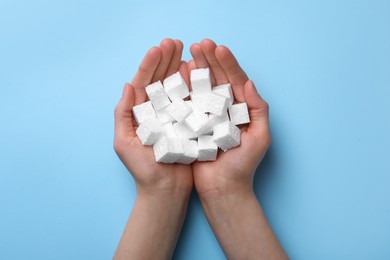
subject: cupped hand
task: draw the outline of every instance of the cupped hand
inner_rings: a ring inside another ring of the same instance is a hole
[[[165,78],[180,70],[181,74],[188,80],[187,64],[183,61],[181,61],[183,45],[179,40],[166,39],[161,42],[160,47],[153,47],[148,51],[140,65],[138,71],[130,84],[126,83],[124,87],[122,97],[117,105],[115,109],[115,126],[114,149],[121,160],[133,176],[136,182],[138,192],[142,191],[177,190],[183,190],[188,191],[192,189],[193,181],[191,166],[179,164],[168,164],[156,163],[152,147],[148,146],[143,146],[136,134],[137,125],[133,117],[132,110],[133,107],[146,101],[147,97],[145,87],[152,83]]]
[[[204,162],[195,161],[192,165],[195,186],[197,191],[200,196],[204,196],[210,193],[219,192],[228,193],[240,191],[245,191],[252,192],[253,177],[256,169],[264,156],[270,144],[270,135],[268,117],[268,106],[258,93],[253,83],[239,65],[237,61],[229,49],[224,46],[218,46],[211,40],[206,39],[199,43],[193,44],[190,49],[193,59],[188,62],[188,71],[198,68],[210,68],[213,86],[230,82],[231,83],[236,103],[246,102],[248,106],[251,122],[247,125],[240,126],[241,132],[241,145],[226,152],[220,150],[216,161]]]

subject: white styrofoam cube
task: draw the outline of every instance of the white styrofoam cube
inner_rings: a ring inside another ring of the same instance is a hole
[[[231,106],[232,105],[234,101],[234,97],[230,82],[226,84],[224,84],[214,87],[212,90],[213,93],[223,96],[229,99],[229,106]]]
[[[178,98],[184,99],[185,97],[189,96],[189,92],[188,87],[185,82],[180,73],[181,72],[176,72],[176,73],[170,76],[163,81],[163,85],[166,93],[171,100]]]
[[[190,99],[193,101],[192,99],[194,98],[192,97],[197,95],[193,93],[195,92],[192,91],[190,92],[189,93]]]
[[[179,137],[176,134],[175,130],[172,123],[170,122],[163,124],[164,132],[164,136],[171,137]]]
[[[208,121],[209,120],[207,115],[197,110],[195,110],[189,114],[184,120],[184,122],[188,127],[190,129],[198,136],[204,132],[206,125]]]
[[[153,145],[153,149],[156,161],[158,162],[165,163],[173,163],[179,158],[184,155],[183,147],[182,146],[181,139],[179,138],[171,137],[167,137],[163,136]]]
[[[203,134],[207,134],[207,132],[205,131],[208,126],[209,125],[207,125],[210,120],[208,115],[203,112],[199,110],[197,106],[193,104],[194,103],[190,100],[191,101],[185,101],[192,109],[194,114],[192,115],[186,120],[183,122],[188,126],[189,126],[191,130],[194,129],[196,132],[196,136],[202,135]],[[212,131],[208,133],[212,134]]]
[[[197,110],[199,109],[195,106],[193,101],[191,100],[184,100],[185,103],[193,110]],[[190,95],[191,97],[191,92]]]
[[[164,88],[160,80],[156,82],[151,84],[146,87],[146,92],[153,106],[156,110],[159,110],[169,105],[170,101],[168,97],[165,92]]]
[[[192,70],[190,74],[190,78],[193,94],[206,94],[211,92],[211,81],[209,68],[199,68],[201,69],[196,69]]]
[[[165,108],[165,111],[172,117],[177,121],[180,122],[185,119],[186,116],[192,112],[192,110],[190,106],[183,100],[179,98],[177,98],[173,100],[172,103]]]
[[[196,133],[189,128],[184,122],[176,122],[172,124],[175,131],[176,136],[180,137],[178,138],[193,139],[197,137]]]
[[[154,118],[148,118],[140,124],[141,125],[137,128],[136,133],[143,145],[152,145],[163,135],[164,131],[164,129],[161,123],[158,119]]]
[[[240,145],[240,129],[230,121],[224,121],[214,127],[213,138],[213,139],[217,146],[221,148],[225,152],[230,149],[239,145]]]
[[[155,111],[157,118],[158,119],[160,120],[162,124],[169,123],[169,122],[172,123],[176,121],[173,117],[170,116],[168,112],[164,109],[160,109],[162,110],[155,110]]]
[[[207,123],[205,128],[206,128],[203,134],[212,134],[214,130],[213,129],[215,126],[223,122],[228,121],[229,121],[229,118],[227,112],[228,111],[224,112],[222,116],[220,116],[213,114],[212,113],[208,115],[209,119]]]
[[[209,93],[207,96],[206,102],[205,107],[206,105],[206,111],[203,112],[209,112],[215,114],[219,116],[222,116],[229,106],[229,102],[228,98],[213,93]]]
[[[190,164],[196,160],[198,156],[198,145],[197,141],[193,140],[183,139],[181,139],[184,155],[178,158],[176,162],[176,163],[189,164]]]
[[[209,123],[211,119],[210,120],[210,115],[208,115],[209,119],[205,126],[204,127],[202,132],[201,135],[212,135],[213,133],[213,127],[215,126],[209,127],[210,124]]]
[[[215,144],[213,140],[213,136],[209,135],[203,135],[198,137],[198,161],[212,161],[216,160],[218,149],[217,145]]]
[[[190,94],[191,100],[194,108],[195,110],[195,108],[204,113],[208,112],[207,109],[208,109],[207,104],[208,94],[194,94],[192,91]]]
[[[243,102],[245,103],[234,104],[228,108],[230,119],[235,125],[245,124],[250,122],[249,112],[248,111],[247,103]]]
[[[155,110],[154,109],[150,101],[148,101],[141,104],[134,106],[132,110],[133,111],[133,115],[138,125],[139,125],[147,119],[150,118],[156,118]]]

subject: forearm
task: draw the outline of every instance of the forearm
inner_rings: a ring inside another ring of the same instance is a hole
[[[190,192],[179,190],[181,191],[168,191],[160,192],[156,194],[148,192],[138,192],[134,206],[114,257],[114,259],[170,259],[179,234],[185,217]]]
[[[249,188],[246,192],[241,190],[237,192],[229,191],[229,193],[218,191],[210,192],[206,195],[201,196],[202,205],[208,220],[216,236],[228,259],[288,259],[268,223],[264,214],[253,192]]]

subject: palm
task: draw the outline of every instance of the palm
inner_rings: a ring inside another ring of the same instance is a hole
[[[266,152],[270,142],[268,123],[268,109],[267,105],[260,97],[255,90],[244,71],[240,67],[233,55],[226,47],[222,46],[217,47],[213,41],[205,40],[198,44],[191,45],[191,52],[194,60],[189,62],[188,67],[188,71],[200,67],[209,67],[212,72],[212,77],[213,85],[218,85],[229,82],[231,83],[235,98],[237,102],[247,102],[251,119],[249,126],[241,126],[241,143],[239,147],[230,150],[226,152],[219,151],[218,157],[216,161],[206,162],[195,162],[193,165],[194,180],[197,191],[202,193],[245,182],[251,182],[255,170]]]
[[[187,165],[177,164],[166,164],[156,163],[152,147],[142,145],[138,137],[129,137],[129,141],[125,144],[124,152],[119,156],[139,184],[147,186],[153,184],[166,184],[175,183],[175,181],[185,182],[189,182],[188,178],[191,178],[191,167]]]
[[[137,183],[144,186],[159,185],[166,187],[173,185],[192,185],[191,166],[176,164],[161,164],[156,162],[154,156],[153,149],[147,146],[143,146],[135,133],[137,126],[133,118],[131,110],[133,106],[140,104],[146,101],[147,97],[145,87],[151,83],[163,79],[179,70],[184,74],[188,74],[186,70],[186,64],[181,61],[182,45],[180,41],[174,41],[170,39],[162,40],[161,46],[153,48],[147,53],[142,62],[138,71],[131,84],[126,86],[123,96],[116,109],[115,136],[115,149],[119,157],[135,178]]]

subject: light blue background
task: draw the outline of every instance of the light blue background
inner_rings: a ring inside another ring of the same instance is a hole
[[[291,259],[390,259],[390,115],[390,2],[376,0],[356,1],[208,1],[125,1],[121,2],[71,1],[0,1],[0,259],[110,259],[113,254],[133,204],[135,195],[133,180],[117,158],[112,148],[113,132],[113,110],[120,96],[124,82],[131,80],[145,52],[166,37],[180,38],[185,44],[185,60],[190,58],[189,45],[208,37],[231,48],[270,106],[273,145],[256,175],[255,190],[273,228]],[[225,259],[204,216],[197,197],[192,195],[187,218],[173,259]]]

